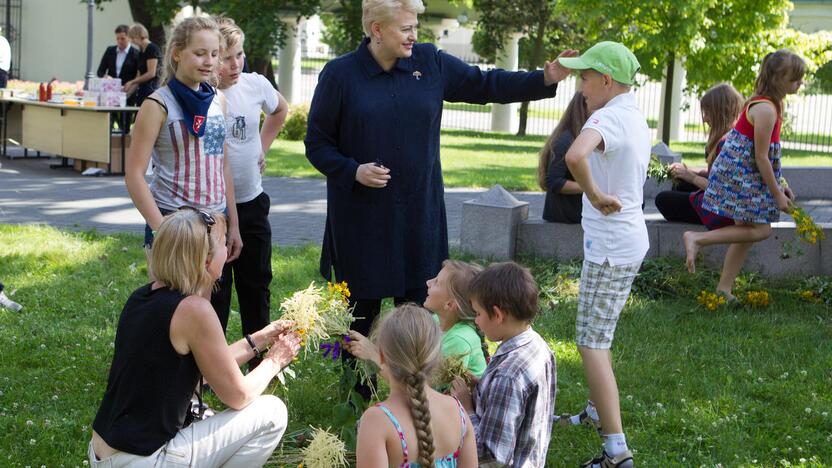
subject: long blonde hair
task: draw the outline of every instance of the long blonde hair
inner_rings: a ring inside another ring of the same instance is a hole
[[[549,166],[553,161],[553,147],[558,138],[567,130],[571,132],[574,138],[577,138],[581,131],[589,116],[589,112],[583,95],[578,90],[572,98],[557,125],[548,138],[539,154],[538,175],[538,184],[543,191],[547,191],[547,175]]]
[[[754,95],[746,103],[757,97],[765,97],[772,100],[777,110],[778,116],[782,113],[782,102],[787,93],[787,85],[791,82],[802,79],[806,72],[806,64],[803,59],[793,52],[787,49],[780,49],[765,56],[755,83]]]
[[[407,11],[416,14],[421,14],[426,10],[422,0],[363,0],[362,5],[362,25],[364,33],[366,37],[372,37],[371,26],[373,22],[385,24],[394,19],[396,14],[401,10]]]
[[[423,308],[412,304],[405,304],[397,307],[383,318],[375,333],[375,341],[393,378],[406,386],[409,397],[408,401],[415,428],[419,450],[418,463],[424,467],[433,466],[434,443],[431,428],[431,413],[425,390],[441,360],[441,331],[429,312]]]
[[[709,132],[705,149],[707,165],[711,165],[716,155],[718,144],[722,137],[732,129],[742,109],[743,103],[743,96],[728,83],[720,83],[709,89],[700,99],[700,107],[703,114],[707,114],[710,121],[709,126]]]
[[[220,44],[220,57],[223,50],[224,39],[216,22],[212,18],[195,16],[184,19],[178,24],[174,28],[169,39],[165,50],[163,71],[161,80],[162,86],[166,84],[175,76],[178,65],[173,59],[173,53],[176,51],[181,51],[187,48],[193,35],[198,32],[208,30],[216,33]],[[217,70],[214,70],[209,81],[214,87],[217,83]]]
[[[215,283],[206,269],[206,263],[214,254],[219,246],[215,238],[209,234],[209,230],[200,213],[193,210],[179,210],[165,216],[154,238],[150,261],[150,268],[155,278],[169,287],[187,295],[200,294],[209,290]],[[226,221],[223,214],[215,212],[209,212],[216,222],[211,228],[211,232],[226,232]]]

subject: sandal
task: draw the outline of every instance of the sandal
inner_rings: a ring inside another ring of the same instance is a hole
[[[631,451],[628,450],[614,457],[611,457],[604,451],[598,456],[585,462],[580,465],[581,468],[590,468],[594,466],[599,466],[602,468],[633,468],[633,455]]]

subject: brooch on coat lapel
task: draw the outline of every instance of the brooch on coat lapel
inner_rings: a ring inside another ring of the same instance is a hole
[[[421,78],[422,74],[421,72],[417,70],[418,71],[415,71],[411,74],[416,78],[417,82]]]

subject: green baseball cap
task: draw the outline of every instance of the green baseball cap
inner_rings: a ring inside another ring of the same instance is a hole
[[[591,69],[610,76],[616,81],[628,85],[634,84],[635,74],[640,70],[640,64],[634,55],[627,47],[620,43],[608,41],[604,41],[594,45],[578,57],[562,57],[558,59],[561,65],[568,68],[578,70]]]

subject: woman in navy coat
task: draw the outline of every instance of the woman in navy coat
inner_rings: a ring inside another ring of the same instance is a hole
[[[327,179],[327,216],[320,266],[321,274],[329,280],[333,268],[336,280],[348,282],[356,308],[355,315],[364,318],[353,324],[354,329],[366,335],[384,297],[394,297],[397,303],[407,301],[422,304],[426,295],[426,281],[437,274],[448,255],[447,226],[439,148],[443,101],[483,104],[490,102],[506,103],[554,97],[557,83],[570,72],[555,62],[547,62],[543,71],[523,72],[483,71],[439,50],[432,44],[416,44],[417,14],[425,11],[421,0],[364,0],[363,25],[367,36],[356,50],[330,61],[321,72],[310,109],[305,145],[307,158]],[[566,51],[563,56],[575,55],[575,51]]]

